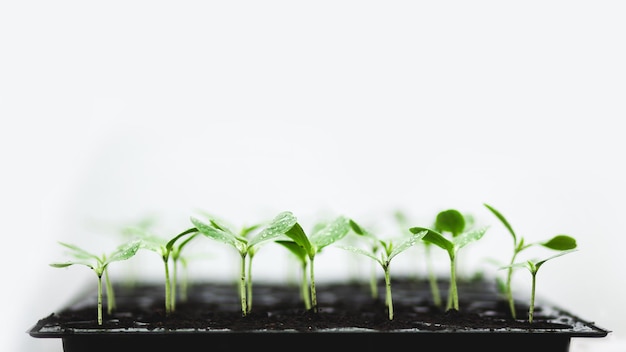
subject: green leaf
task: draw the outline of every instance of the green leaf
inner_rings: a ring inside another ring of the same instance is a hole
[[[141,240],[134,240],[130,242],[120,246],[108,257],[104,264],[106,264],[117,261],[126,260],[130,258],[136,254],[141,245]]]
[[[281,245],[282,245],[295,255],[302,263],[305,263],[308,257],[308,254],[306,250],[301,246],[294,241],[280,240],[278,240],[274,242]]]
[[[100,260],[100,257],[85,250],[75,245],[63,242],[57,242],[61,245],[71,250],[70,255],[78,259],[94,259],[98,261]]]
[[[241,248],[241,244],[233,234],[229,232],[224,231],[223,229],[219,229],[211,225],[205,223],[195,217],[191,217],[191,221],[199,232],[208,237],[218,241],[232,246],[238,250]]]
[[[558,235],[545,242],[541,243],[541,245],[547,248],[555,250],[568,250],[576,248],[577,246],[576,240],[572,237],[565,235]]]
[[[63,268],[68,267],[74,265],[83,265],[93,269],[93,264],[88,262],[76,261],[66,261],[68,262],[58,263],[50,263],[49,265],[56,268]]]
[[[507,229],[512,236],[514,240],[514,243],[518,242],[517,241],[517,237],[509,222],[506,219],[500,212],[493,207],[485,203],[484,202],[484,206],[490,210],[500,221]]]
[[[279,214],[258,234],[249,241],[249,246],[253,246],[262,242],[274,239],[285,234],[289,230],[297,223],[297,220],[293,213],[288,211],[286,211]]]
[[[483,237],[488,227],[481,227],[483,228],[474,229],[470,231],[463,233],[457,237],[452,240],[456,249],[457,250],[465,246],[470,243],[478,240]]]
[[[413,234],[408,238],[403,241],[399,246],[397,246],[393,249],[389,255],[388,259],[389,261],[398,254],[404,251],[414,245],[428,233],[427,229]]]
[[[465,225],[465,217],[458,211],[454,209],[444,210],[437,214],[435,226],[440,232],[449,232],[455,237],[463,232]]]
[[[307,255],[312,256],[316,254],[311,243],[299,223],[297,223],[284,234],[290,238],[294,240],[296,244],[303,248]]]
[[[571,249],[573,250],[568,250],[560,252],[554,255],[540,261],[536,262],[536,270],[538,270],[540,266],[541,266],[546,262],[555,258],[577,251],[576,249]]]
[[[365,235],[365,231],[361,228],[361,226],[351,219],[350,218],[349,222],[351,229],[358,235],[364,236]]]
[[[380,264],[383,265],[382,261],[376,255],[369,251],[359,248],[353,246],[343,245],[338,245],[337,247],[342,249],[366,256],[376,261]]]
[[[177,241],[181,238],[189,234],[196,233],[198,232],[197,228],[194,227],[186,230],[182,232],[167,242],[166,247],[169,251],[171,251],[176,241]]]
[[[311,241],[315,246],[317,251],[333,243],[346,236],[350,229],[349,219],[343,216],[339,216],[334,220],[318,231],[311,235]]]
[[[413,227],[409,229],[413,234],[415,234],[425,230],[429,232],[421,239],[426,242],[434,244],[450,253],[454,253],[454,244],[446,238],[441,234],[436,231],[427,228],[419,227]]]

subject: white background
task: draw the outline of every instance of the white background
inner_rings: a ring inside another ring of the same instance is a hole
[[[5,1],[0,4],[0,136],[3,239],[1,287],[3,351],[61,351],[61,341],[34,339],[25,332],[39,319],[58,308],[95,276],[85,268],[53,269],[47,263],[67,259],[55,241],[73,242],[94,251],[107,250],[119,227],[152,214],[161,217],[165,237],[187,228],[189,215],[200,208],[235,222],[248,223],[291,209],[306,227],[323,214],[346,214],[372,226],[388,221],[392,210],[405,209],[417,226],[428,226],[435,212],[452,207],[475,215],[480,222],[493,225],[480,243],[472,244],[476,251],[509,258],[510,235],[481,204],[485,202],[497,207],[527,241],[539,241],[563,232],[577,238],[580,251],[550,262],[539,272],[538,294],[612,332],[606,339],[574,339],[571,351],[622,351],[626,349],[624,250],[625,149],[623,120],[626,112],[626,5],[620,1],[405,1],[234,1],[222,2],[104,1]],[[340,265],[329,250],[316,276],[338,274]],[[259,254],[261,276],[273,277],[273,264]],[[206,262],[195,274],[220,276],[213,263]],[[144,253],[136,259],[160,267],[156,258]],[[527,288],[528,274],[518,273],[519,286]]]

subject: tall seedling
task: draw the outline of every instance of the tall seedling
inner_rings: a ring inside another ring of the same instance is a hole
[[[98,325],[102,325],[103,314],[102,309],[102,277],[105,273],[105,278],[108,302],[107,305],[108,312],[110,315],[115,307],[114,293],[112,285],[108,275],[108,265],[113,262],[126,260],[134,256],[140,247],[141,242],[135,240],[121,245],[108,255],[103,254],[100,256],[89,252],[75,245],[63,242],[59,242],[59,244],[69,249],[69,254],[76,259],[74,260],[49,264],[50,266],[58,268],[63,268],[78,264],[87,266],[94,271],[97,276],[97,317]]]
[[[241,302],[242,315],[245,316],[250,312],[252,307],[251,303],[252,295],[251,277],[252,259],[262,244],[283,235],[298,222],[292,212],[286,211],[279,214],[267,225],[258,233],[251,238],[246,237],[248,230],[236,235],[230,228],[211,218],[208,223],[191,216],[191,221],[201,233],[209,238],[234,247],[238,252],[241,259],[240,266],[239,294]],[[248,268],[246,271],[246,258],[249,257],[248,262]]]
[[[383,251],[376,250],[378,247],[369,246],[367,250],[351,246],[340,246],[338,247],[370,258],[379,263],[384,272],[385,286],[385,304],[388,310],[388,316],[389,320],[393,320],[394,315],[392,295],[391,284],[391,278],[390,267],[391,261],[394,257],[417,243],[428,231],[422,231],[411,235],[409,238],[404,239],[399,245],[395,246],[392,240],[388,240],[376,239]],[[376,236],[367,231],[351,219],[350,221],[351,228],[356,234],[372,239]]]
[[[550,249],[560,251],[565,251],[573,249],[577,246],[576,240],[572,237],[567,235],[557,235],[547,241],[530,243],[526,244],[523,237],[518,237],[510,224],[504,216],[499,211],[489,204],[484,204],[484,206],[492,212],[500,221],[505,227],[511,235],[513,239],[513,253],[509,265],[506,267],[507,271],[505,283],[505,293],[507,297],[512,318],[516,320],[516,313],[512,290],[512,284],[513,264],[520,253],[526,249],[538,245]]]
[[[433,260],[431,252],[432,243],[426,241],[422,241],[424,244],[424,260],[426,261],[426,265],[428,278],[431,294],[433,300],[433,304],[438,307],[442,307],[441,293],[440,295],[439,287],[437,281],[437,276],[434,269]],[[404,213],[400,211],[396,211],[394,215],[396,220],[401,228],[405,230],[409,228],[407,219]],[[409,231],[410,235],[412,233]]]
[[[287,245],[287,248],[300,246],[308,258],[309,276],[309,287],[311,303],[311,308],[316,314],[318,310],[315,283],[314,265],[315,267],[315,256],[325,247],[339,240],[347,235],[350,230],[349,219],[343,216],[339,216],[322,227],[316,227],[308,237],[298,222],[288,231],[285,234],[293,240],[294,244]]]
[[[178,234],[170,239],[162,238],[147,232],[145,230],[136,228],[128,228],[126,233],[138,235],[141,242],[141,248],[149,250],[159,254],[163,262],[164,267],[165,285],[165,311],[166,315],[170,315],[176,308],[176,296],[175,292],[178,285],[176,274],[173,283],[170,275],[170,271],[169,262],[175,252],[174,258],[176,262],[180,261],[180,253],[182,249],[195,235],[199,231],[195,228],[190,228]],[[191,234],[187,239],[176,246],[176,242],[182,238]],[[178,267],[175,262],[175,267]]]
[[[527,260],[526,262],[516,263],[503,267],[502,269],[508,268],[509,269],[524,267],[528,269],[530,273],[532,278],[531,287],[531,294],[528,315],[528,322],[531,323],[533,322],[534,311],[536,291],[536,276],[540,267],[547,261],[560,256],[576,251],[575,249],[560,252],[552,256],[542,260]]]
[[[423,237],[423,241],[431,243],[445,250],[448,254],[450,261],[450,282],[446,311],[451,310],[459,310],[458,293],[456,276],[457,268],[456,269],[458,251],[470,243],[479,240],[485,234],[487,227],[466,230],[466,226],[465,217],[458,211],[454,209],[450,209],[438,213],[435,224],[435,226],[439,231],[423,227],[413,227],[408,230],[415,234],[426,230],[427,234]],[[447,232],[453,237],[449,240],[441,233]]]

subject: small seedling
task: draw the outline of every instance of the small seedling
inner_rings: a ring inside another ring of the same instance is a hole
[[[516,314],[512,290],[512,279],[513,267],[511,266],[515,261],[518,255],[524,250],[533,246],[538,245],[554,250],[563,251],[570,250],[576,248],[577,244],[575,239],[566,235],[558,235],[545,242],[536,242],[526,244],[523,237],[518,237],[510,224],[504,216],[500,212],[490,205],[484,203],[484,206],[492,212],[500,221],[505,227],[511,235],[513,239],[513,253],[508,268],[504,288],[507,299],[509,303],[509,308],[513,319],[516,319]]]
[[[305,232],[297,221],[293,227],[284,234],[292,239],[295,244],[285,246],[297,255],[301,256],[302,253],[297,254],[292,247],[301,246],[308,258],[309,274],[310,305],[313,312],[318,313],[317,304],[314,269],[314,260],[316,255],[325,247],[339,240],[347,235],[350,229],[349,220],[343,216],[339,216],[332,221],[326,224],[322,227],[315,227],[309,237]],[[286,243],[282,242],[283,246]]]
[[[447,251],[450,261],[450,283],[446,311],[453,309],[459,311],[457,283],[456,276],[456,264],[457,252],[468,244],[478,240],[485,234],[487,227],[478,228],[465,231],[466,225],[465,217],[459,211],[452,209],[439,212],[436,219],[435,228],[440,231],[422,227],[413,227],[409,229],[412,233],[416,234],[425,230],[428,232],[423,238],[424,241],[434,244]],[[449,241],[441,232],[450,232],[453,238]]]
[[[195,228],[190,228],[182,232],[170,239],[165,239],[149,233],[141,229],[129,228],[126,232],[138,235],[141,242],[141,248],[147,249],[160,255],[164,264],[165,286],[165,312],[167,316],[176,310],[176,296],[175,292],[178,285],[177,278],[176,269],[173,283],[170,277],[169,259],[173,258],[175,269],[180,258],[180,253],[183,248],[199,231]],[[178,240],[190,234],[192,235],[182,242],[178,246],[174,246]]]
[[[366,250],[352,246],[338,246],[338,247],[370,258],[379,263],[383,270],[384,274],[386,293],[385,300],[385,304],[388,310],[388,316],[389,320],[393,320],[394,313],[392,295],[390,265],[393,258],[399,254],[417,243],[427,232],[426,230],[418,232],[403,240],[399,245],[394,247],[392,240],[387,241],[378,239],[372,234],[363,228],[351,219],[349,222],[352,230],[357,234],[372,239],[376,239],[383,251],[380,252],[380,256],[377,255],[379,251],[377,247],[371,247]]]
[[[525,262],[516,263],[500,268],[503,269],[511,269],[515,268],[524,267],[528,269],[532,277],[531,293],[529,309],[528,316],[528,322],[532,324],[533,320],[536,291],[536,276],[540,267],[546,262],[554,258],[559,257],[566,254],[577,251],[576,249],[573,249],[560,252],[552,256],[542,260],[528,260]]]
[[[279,214],[267,225],[258,233],[249,239],[245,236],[251,231],[259,226],[246,229],[241,234],[236,234],[228,227],[219,223],[215,219],[211,219],[206,223],[192,216],[191,221],[202,234],[210,238],[234,247],[239,253],[241,258],[239,294],[241,302],[242,315],[246,316],[252,308],[251,303],[252,292],[251,283],[251,270],[252,266],[251,261],[259,246],[268,241],[276,238],[282,235],[296,224],[297,220],[291,212],[286,211]],[[249,255],[248,269],[246,273],[246,259]]]
[[[102,277],[105,273],[105,278],[108,302],[107,304],[108,312],[110,315],[115,306],[113,289],[108,276],[108,265],[113,262],[126,260],[134,256],[140,247],[141,241],[131,241],[120,246],[110,254],[98,256],[72,244],[61,242],[59,244],[69,249],[69,254],[77,260],[49,264],[50,266],[58,268],[63,268],[78,264],[87,266],[95,272],[98,278],[97,285],[97,317],[98,325],[102,325]]]
[[[437,276],[435,272],[433,262],[431,250],[432,244],[426,241],[421,241],[424,245],[424,258],[426,262],[426,267],[431,294],[433,300],[433,304],[437,307],[442,307],[442,301],[437,280]],[[396,222],[398,223],[401,229],[405,230],[409,228],[407,217],[404,213],[400,211],[396,211],[394,214]],[[410,230],[408,234],[412,234]]]
[[[308,254],[304,247],[300,246],[295,242],[291,240],[276,240],[275,242],[283,246],[295,255],[296,259],[299,261],[301,269],[300,295],[303,302],[306,310],[310,310],[312,306],[311,304],[310,291],[308,281],[307,269],[308,267]]]

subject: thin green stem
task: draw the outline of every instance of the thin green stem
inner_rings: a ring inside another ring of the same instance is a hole
[[[458,311],[459,310],[458,295],[456,279],[456,262],[453,256],[450,261],[451,262],[450,277],[450,284],[448,302],[447,306],[447,310],[454,309]]]
[[[438,285],[437,281],[437,277],[434,272],[431,255],[431,249],[430,251],[431,246],[427,244],[425,247],[426,260],[429,282],[432,296],[435,307],[441,307],[442,303],[441,296]]]
[[[97,290],[98,288],[97,299],[97,315],[98,325],[102,325],[103,321],[102,312],[102,279],[101,275],[98,275],[98,283]]]
[[[171,314],[170,313],[172,312],[171,301],[171,287],[169,271],[168,258],[164,256],[163,258],[165,273],[165,306],[166,316]]]
[[[533,321],[534,310],[535,300],[536,279],[536,273],[532,273],[532,282],[531,295],[529,311],[529,323],[532,323]]]
[[[307,277],[308,277],[306,272],[307,266],[307,265],[305,261],[302,266],[302,270],[301,289],[301,295],[305,305],[305,310],[310,310],[311,308],[311,302],[310,298],[309,287]]]
[[[252,263],[253,255],[250,255],[248,259],[247,280],[247,312],[250,313],[252,308],[252,299],[253,301],[252,292]]]
[[[246,265],[245,267],[246,260],[246,254],[242,252],[241,257],[241,263],[240,268],[241,266],[240,275],[240,285],[239,283],[240,293],[239,291],[241,303],[242,315],[244,318],[247,314],[247,310],[246,289]]]
[[[391,285],[391,281],[389,267],[387,264],[384,268],[385,283],[386,291],[386,297],[385,299],[388,310],[388,314],[389,320],[393,320],[394,313],[392,297]]]
[[[378,286],[376,274],[377,264],[375,261],[371,261],[371,265],[370,284],[370,289],[371,295],[373,299],[377,299],[378,297]]]
[[[513,319],[516,319],[516,312],[515,305],[512,292],[512,280],[513,268],[509,267],[507,271],[506,290],[507,299],[509,304],[509,308]],[[514,262],[518,252],[516,251],[515,251],[512,257],[510,264],[511,266]]]
[[[116,308],[116,303],[114,291],[110,280],[108,272],[108,268],[105,268],[104,271],[106,288],[107,300],[107,310],[108,314],[112,314],[112,313]]]
[[[310,259],[309,269],[310,271],[310,280],[311,302],[312,308],[315,314],[316,313],[318,312],[315,281],[314,272],[314,256],[311,256]]]
[[[172,285],[170,289],[171,291],[171,298],[170,296],[171,301],[170,305],[171,307],[171,311],[175,311],[176,309],[177,294],[178,278],[178,262],[177,260],[173,260],[173,268],[172,281]]]

